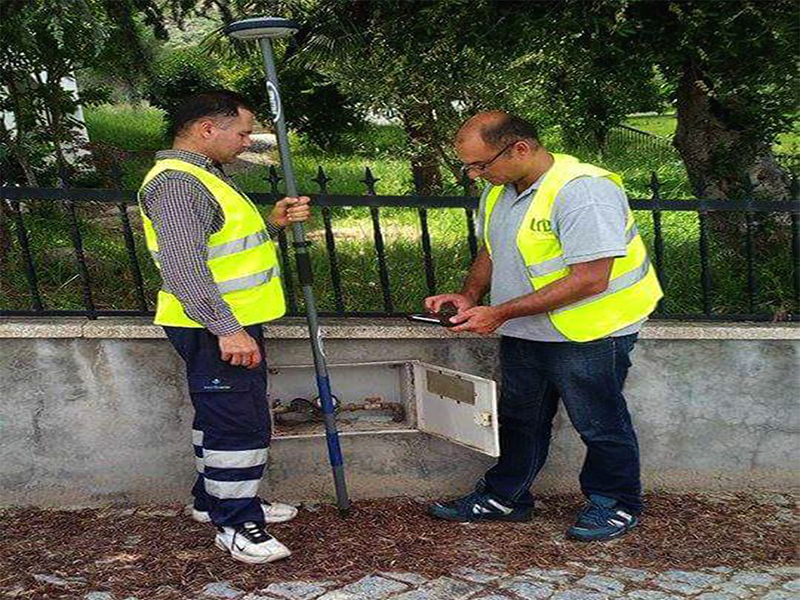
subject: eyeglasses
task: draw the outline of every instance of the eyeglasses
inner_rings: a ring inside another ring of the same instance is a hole
[[[487,161],[468,163],[470,164],[462,164],[461,169],[462,174],[467,175],[471,170],[475,170],[479,172],[483,172],[495,161],[510,148],[520,140],[515,140],[507,145],[491,159]]]

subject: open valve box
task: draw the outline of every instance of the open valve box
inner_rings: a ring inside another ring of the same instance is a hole
[[[414,360],[328,364],[336,412],[337,425],[341,435],[393,433],[404,431],[417,431],[441,438],[491,456],[499,456],[496,384],[491,380]],[[269,391],[275,437],[325,436],[313,365],[290,365],[269,368]]]

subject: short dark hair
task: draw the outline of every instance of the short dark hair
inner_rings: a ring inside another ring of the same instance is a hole
[[[493,147],[498,148],[505,146],[519,140],[527,140],[532,141],[537,145],[541,145],[536,126],[530,122],[517,116],[509,114],[505,114],[495,123],[481,127],[480,132],[482,140],[489,145]]]
[[[168,113],[168,133],[174,138],[182,134],[188,126],[200,119],[208,117],[236,117],[240,107],[254,113],[249,101],[237,93],[225,90],[212,90],[194,94],[183,99]]]

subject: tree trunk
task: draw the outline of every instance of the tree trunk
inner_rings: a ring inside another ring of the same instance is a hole
[[[760,138],[756,132],[736,127],[728,122],[729,109],[714,98],[700,71],[694,67],[687,65],[679,85],[677,99],[677,126],[674,143],[682,157],[694,192],[700,197],[723,199],[738,197],[750,193],[763,200],[788,200],[790,195],[790,180],[776,160],[769,143]]]
[[[754,198],[766,201],[784,201],[790,198],[791,181],[776,160],[770,145],[759,133],[736,125],[733,116],[736,107],[724,105],[715,98],[701,70],[693,65],[686,65],[677,92],[677,127],[673,143],[682,157],[694,193],[701,198],[716,199]],[[719,241],[741,251],[744,241],[745,221],[739,213],[712,213],[708,219],[711,230],[719,235]],[[758,218],[757,245],[764,248],[779,240],[783,242],[788,230],[785,226],[786,216]]]
[[[414,154],[411,159],[412,170],[417,193],[423,195],[435,195],[441,192],[442,180],[437,153],[432,145],[432,141],[424,127],[420,126],[420,121],[413,118],[403,118],[404,128],[415,149]]]
[[[17,161],[25,176],[27,184],[32,187],[38,187],[38,182],[36,174],[29,161],[24,149],[27,133],[25,126],[27,120],[27,116],[22,99],[22,95],[17,79],[13,75],[7,79],[7,85],[10,97],[12,101],[12,112],[14,116],[16,135],[12,136],[3,124],[1,133],[3,141],[8,143],[14,157]]]

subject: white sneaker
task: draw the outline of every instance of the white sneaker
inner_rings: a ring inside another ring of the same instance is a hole
[[[297,507],[282,503],[271,503],[261,499],[262,511],[264,515],[264,519],[266,523],[279,523],[286,522],[294,518],[298,513]],[[185,512],[194,520],[201,523],[207,523],[211,522],[210,514],[206,511],[201,511],[194,508],[193,504],[190,504],[185,507]]]
[[[234,559],[250,564],[257,564],[273,562],[288,557],[291,553],[289,549],[265,531],[262,525],[252,522],[247,522],[242,524],[230,527],[219,527],[215,540],[215,545],[222,550],[228,551]]]

